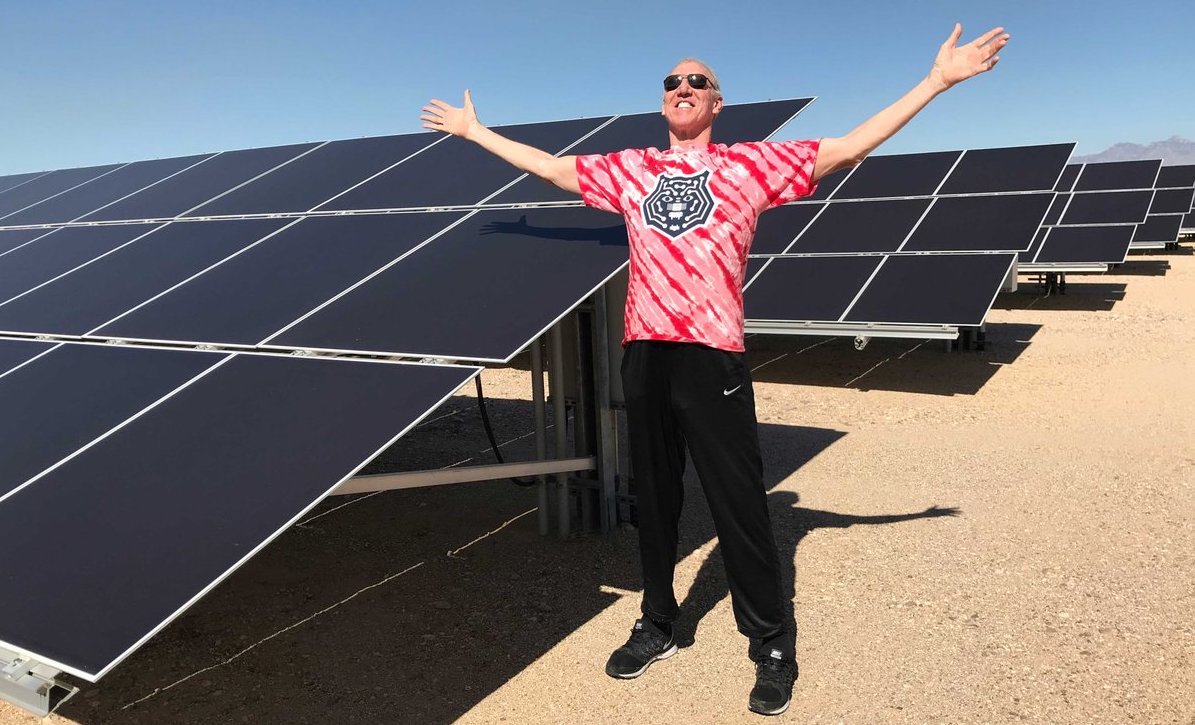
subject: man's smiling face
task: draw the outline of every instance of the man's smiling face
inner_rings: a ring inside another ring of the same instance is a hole
[[[720,91],[714,88],[712,83],[701,89],[691,88],[687,78],[688,74],[698,73],[712,78],[712,72],[701,63],[689,60],[681,62],[670,71],[669,75],[679,74],[683,76],[679,86],[673,90],[664,92],[662,107],[662,112],[668,122],[669,128],[675,140],[692,140],[711,127],[715,116],[722,110],[722,100]]]

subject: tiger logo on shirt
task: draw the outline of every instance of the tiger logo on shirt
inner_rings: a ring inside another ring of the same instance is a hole
[[[646,225],[660,231],[674,239],[694,228],[704,226],[710,218],[716,203],[709,189],[709,169],[692,175],[672,176],[662,175],[658,177],[655,188],[642,202],[642,211]]]

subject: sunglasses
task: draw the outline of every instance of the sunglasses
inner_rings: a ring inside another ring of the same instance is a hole
[[[691,88],[698,90],[704,89],[712,85],[711,81],[706,75],[699,73],[693,73],[689,74],[676,74],[665,76],[663,83],[665,91],[672,91],[677,89],[683,80],[686,80]]]

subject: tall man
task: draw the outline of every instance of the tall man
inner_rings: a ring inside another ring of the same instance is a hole
[[[960,47],[961,25],[957,25],[939,50],[929,74],[900,99],[842,137],[808,141],[739,143],[729,147],[711,144],[712,125],[724,104],[716,74],[700,60],[684,59],[665,77],[662,111],[669,128],[669,149],[633,149],[605,155],[559,157],[503,137],[479,123],[467,90],[462,109],[434,99],[423,110],[424,127],[470,139],[515,166],[582,197],[587,205],[624,215],[631,246],[622,372],[632,461],[636,476],[640,550],[644,587],[642,618],[635,622],[629,641],[610,656],[605,671],[614,678],[637,678],[653,662],[677,653],[671,625],[679,613],[673,590],[686,444],[708,500],[722,550],[737,628],[752,640],[757,681],[749,696],[749,709],[770,716],[787,710],[796,673],[795,642],[786,629],[779,563],[767,509],[751,380],[743,358],[742,286],[748,252],[760,212],[812,193],[820,177],[858,163],[905,124],[943,90],[994,67],[1009,37],[999,27]]]

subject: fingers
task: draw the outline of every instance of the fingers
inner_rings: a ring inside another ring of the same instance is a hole
[[[943,43],[943,47],[954,47],[957,43],[962,33],[962,28],[961,23],[956,23],[953,30],[947,40]]]
[[[972,43],[979,48],[985,45],[994,38],[1003,33],[1004,29],[1003,27],[998,27],[989,31],[978,38]],[[1007,40],[1007,36],[1005,36],[1003,40]]]

